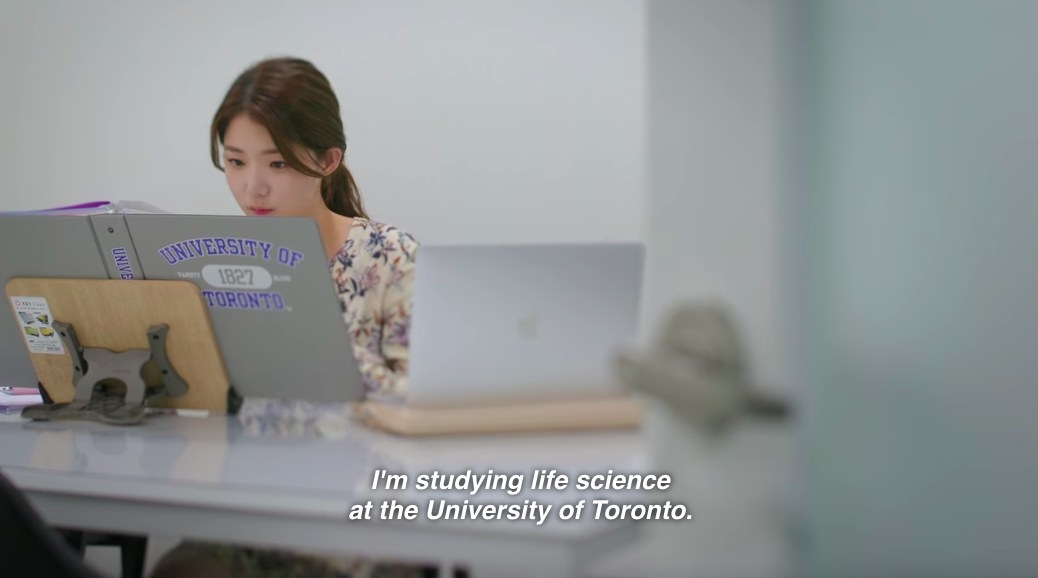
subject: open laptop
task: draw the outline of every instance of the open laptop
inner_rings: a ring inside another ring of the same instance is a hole
[[[320,402],[348,402],[362,399],[363,390],[350,339],[317,227],[313,219],[286,217],[259,218],[240,216],[129,214],[124,217],[145,279],[181,279],[193,282],[201,288],[231,383],[242,396],[308,400]]]
[[[0,215],[0,287],[13,277],[186,280],[200,287],[232,386],[241,396],[297,399],[324,402],[348,402],[360,399],[364,392],[316,224],[310,219],[281,217],[258,219],[253,217],[156,214],[103,214],[86,216],[24,215]],[[9,304],[0,308],[0,386],[32,387],[37,378],[26,349],[25,338]]]
[[[559,244],[447,246],[425,245],[419,250],[414,290],[406,405],[410,407],[439,407],[536,401],[570,400],[617,395],[623,389],[611,372],[611,357],[636,339],[645,250],[639,243],[601,243],[597,244]]]

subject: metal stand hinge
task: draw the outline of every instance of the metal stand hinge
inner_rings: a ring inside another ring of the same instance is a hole
[[[147,330],[149,348],[114,352],[106,348],[82,347],[72,325],[55,320],[53,326],[58,332],[72,360],[73,370],[72,384],[75,390],[73,402],[28,406],[22,412],[23,417],[36,420],[82,419],[118,425],[130,425],[143,423],[146,407],[159,400],[185,395],[189,387],[171,365],[166,354],[166,338],[169,328],[166,324],[152,326]]]

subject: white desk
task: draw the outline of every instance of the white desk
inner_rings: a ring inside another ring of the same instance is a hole
[[[121,428],[82,422],[36,423],[7,418],[0,422],[0,469],[25,492],[44,518],[52,525],[129,533],[173,535],[205,540],[297,549],[317,553],[359,554],[370,557],[469,567],[474,576],[577,576],[592,558],[634,540],[639,525],[619,522],[549,522],[539,527],[528,521],[507,522],[349,521],[346,514],[349,505],[386,496],[370,492],[372,471],[382,466],[394,473],[452,472],[468,470],[525,473],[542,466],[570,473],[606,471],[649,472],[644,436],[636,432],[619,432],[410,440],[392,437],[348,424],[335,440],[318,436],[313,427],[297,427],[278,433],[250,431],[236,418],[157,416],[143,426]],[[510,501],[530,499],[557,504],[575,499],[576,493],[525,492]],[[485,495],[486,501],[502,501],[501,496]],[[438,494],[422,493],[422,502]],[[401,494],[400,500],[416,498]]]

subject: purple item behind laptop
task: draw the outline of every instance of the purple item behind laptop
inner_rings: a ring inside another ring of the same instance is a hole
[[[111,201],[101,200],[45,209],[21,211],[0,211],[0,214],[13,215],[69,215],[78,216],[104,214],[145,213],[161,213],[165,211],[148,203],[137,201]]]

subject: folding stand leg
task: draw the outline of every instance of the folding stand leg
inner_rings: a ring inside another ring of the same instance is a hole
[[[132,349],[118,352],[103,348],[82,346],[72,325],[56,320],[52,323],[70,355],[73,367],[72,383],[75,391],[73,402],[46,404],[26,407],[22,412],[23,417],[38,420],[61,419],[88,419],[116,425],[133,425],[144,422],[146,405],[154,400],[184,395],[189,387],[171,365],[166,354],[166,339],[169,325],[163,324],[148,327],[148,349]],[[150,364],[160,376],[157,384],[146,384],[143,375],[145,370]],[[125,387],[124,394],[110,393],[106,383],[121,382]]]

